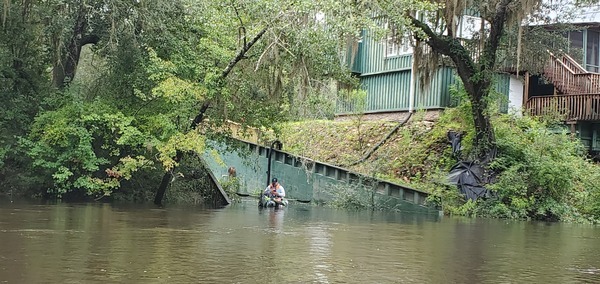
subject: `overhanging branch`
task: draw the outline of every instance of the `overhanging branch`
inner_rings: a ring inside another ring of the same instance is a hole
[[[249,50],[265,33],[268,30],[269,26],[266,26],[250,41],[246,44],[240,49],[235,57],[230,61],[217,80],[221,81],[225,79],[239,61],[241,61]],[[154,203],[157,205],[161,205],[167,187],[170,182],[171,178],[171,174],[168,172],[164,174],[164,175],[155,196]],[[191,129],[195,130],[198,125],[203,121],[205,113],[211,104],[211,100],[206,100],[202,105],[200,109],[198,114],[194,119],[191,124]],[[183,157],[183,152],[179,150],[176,153],[175,161],[180,161]],[[221,82],[216,86],[220,86]]]
[[[490,34],[485,44],[482,57],[483,61],[481,65],[481,71],[493,69],[496,61],[496,54],[502,34],[507,17],[508,7],[513,0],[503,0],[497,5],[495,13],[491,20]]]
[[[255,35],[253,39],[248,42],[239,50],[237,56],[232,59],[223,71],[221,75],[221,79],[226,78],[233,68],[240,60],[244,58],[245,55],[254,44],[265,34],[269,27],[270,26],[266,26],[256,35]]]
[[[418,33],[415,33],[415,38],[420,41],[424,42],[431,47],[433,51],[447,56],[451,58],[457,68],[457,71],[463,82],[469,82],[471,77],[475,74],[476,70],[474,62],[468,50],[455,38],[443,35],[436,34],[428,25],[412,16],[406,16],[410,19],[413,26],[421,30],[426,35],[424,36]]]

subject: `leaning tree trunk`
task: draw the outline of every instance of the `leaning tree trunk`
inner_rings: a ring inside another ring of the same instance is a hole
[[[269,27],[267,26],[260,31],[252,40],[243,45],[235,57],[231,60],[223,71],[220,75],[217,86],[221,88],[223,81],[229,74],[238,62],[242,60],[251,47],[265,34]],[[162,201],[164,197],[167,188],[170,183],[172,176],[170,172],[165,173],[157,190],[154,201],[154,204],[158,205],[162,205]],[[195,130],[198,125],[203,121],[205,114],[211,103],[208,99],[202,106],[200,110],[198,115],[196,116],[191,124],[190,129]],[[183,157],[183,152],[177,150],[175,161],[180,162]]]
[[[170,183],[172,175],[168,172],[164,174],[158,189],[157,190],[154,201],[155,205],[161,205],[167,188]],[[204,117],[204,115],[210,104],[209,102],[205,102],[201,108],[198,115],[194,119],[190,127],[191,129],[195,129],[199,123],[201,123]],[[175,161],[178,162],[183,158],[184,152],[177,150],[176,154]]]
[[[490,88],[492,80],[492,73],[490,65],[482,64],[477,65],[466,48],[462,46],[458,39],[446,36],[441,36],[436,34],[425,24],[413,18],[412,20],[414,25],[422,29],[429,37],[427,38],[416,38],[422,40],[430,46],[433,51],[450,57],[454,63],[458,74],[468,95],[471,102],[473,119],[476,134],[473,142],[475,151],[474,155],[480,162],[487,163],[491,161],[495,157],[496,151],[494,130],[491,125],[490,118],[486,113],[487,107],[487,98],[490,92]]]
[[[60,43],[61,39],[56,39],[57,43],[55,47],[59,50],[59,58],[56,58],[53,68],[53,85],[59,89],[63,89],[72,81],[75,76],[77,67],[80,57],[81,50],[84,45],[91,43],[97,43],[99,39],[98,36],[88,34],[88,9],[82,2],[77,10],[77,14],[71,36],[68,40],[66,46],[64,49]]]

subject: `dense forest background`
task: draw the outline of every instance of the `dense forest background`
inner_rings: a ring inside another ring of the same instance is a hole
[[[359,20],[332,2],[286,1],[85,1],[7,1],[1,6],[0,75],[1,116],[0,121],[0,189],[16,193],[60,198],[89,196],[99,198],[121,190],[123,182],[151,186],[159,183],[164,172],[171,172],[184,152],[204,149],[203,138],[215,134],[225,120],[241,121],[248,126],[263,127],[288,118],[331,117],[337,90],[332,82],[354,83],[340,60],[339,52],[346,38],[353,38]]]

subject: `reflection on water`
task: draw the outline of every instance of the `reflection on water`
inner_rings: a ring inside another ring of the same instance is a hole
[[[306,228],[308,237],[310,237],[309,242],[310,252],[314,278],[320,283],[330,283],[327,276],[332,270],[333,272],[332,266],[327,260],[331,254],[331,236],[326,227],[318,224]]]
[[[190,207],[169,207],[162,209],[142,205],[77,204],[39,205],[22,203],[0,202],[0,283],[95,283],[116,282],[139,283],[276,283],[563,283],[600,282],[600,235],[595,227],[579,225],[454,218],[408,214],[373,212],[348,212],[298,204],[282,209],[259,209],[254,201],[217,209]]]

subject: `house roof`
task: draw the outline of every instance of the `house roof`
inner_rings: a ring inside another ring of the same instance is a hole
[[[550,12],[547,16],[550,22],[540,23],[530,23],[529,26],[550,26],[563,23],[568,24],[573,24],[579,26],[583,26],[600,27],[600,5],[589,5],[591,6],[576,7],[577,12],[566,20],[560,13],[556,13]],[[568,4],[567,4],[570,8],[574,8]]]
[[[580,13],[577,13],[574,17],[574,19],[570,22],[574,24],[592,24],[599,25],[600,23],[600,6],[594,5],[595,6],[584,7],[582,8]]]

